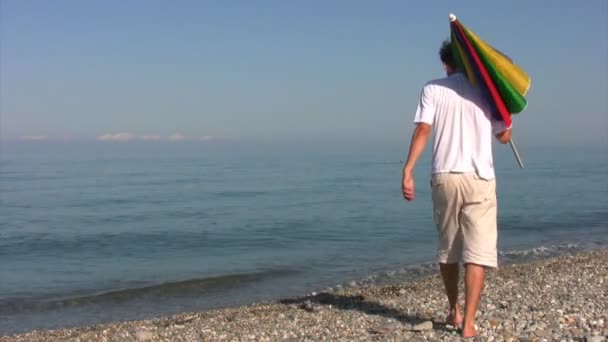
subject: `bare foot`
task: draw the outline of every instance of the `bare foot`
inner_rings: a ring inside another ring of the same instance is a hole
[[[462,323],[463,323],[463,319],[459,309],[457,308],[455,309],[451,309],[447,317],[446,318],[446,324],[451,325],[457,327],[461,327]]]
[[[474,326],[467,326],[469,325],[463,326],[463,327],[461,335],[464,338],[472,338],[477,336],[478,335],[478,331],[476,330]]]

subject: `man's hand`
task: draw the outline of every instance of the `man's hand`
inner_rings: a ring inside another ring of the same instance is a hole
[[[411,171],[408,171],[404,169],[403,173],[402,182],[402,192],[404,197],[407,201],[411,201],[414,199],[415,195],[415,184],[413,175]]]
[[[508,129],[495,135],[495,136],[499,141],[500,143],[505,144],[509,143],[511,140],[512,134],[512,130],[513,129],[509,128]]]
[[[413,200],[415,196],[415,187],[413,174],[413,170],[419,157],[422,153],[429,137],[431,133],[432,128],[431,124],[423,123],[422,122],[417,124],[415,129],[412,135],[412,139],[408,156],[407,161],[403,168],[402,183],[402,192],[405,199],[409,201]]]

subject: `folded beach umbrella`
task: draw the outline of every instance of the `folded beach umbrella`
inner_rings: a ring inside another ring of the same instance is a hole
[[[525,96],[531,85],[531,78],[508,57],[482,40],[458,20],[455,15],[449,14],[450,21],[451,41],[458,64],[466,73],[467,77],[474,85],[479,86],[491,106],[495,119],[503,121],[509,127],[512,122],[511,115],[522,112],[528,106]],[[512,140],[510,143],[520,167],[524,166]]]

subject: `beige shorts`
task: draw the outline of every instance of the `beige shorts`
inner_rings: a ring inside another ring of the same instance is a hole
[[[497,268],[497,206],[495,181],[481,179],[474,173],[440,173],[432,176],[431,184],[432,188],[432,196],[435,222],[439,233],[438,258],[438,263],[470,263]]]

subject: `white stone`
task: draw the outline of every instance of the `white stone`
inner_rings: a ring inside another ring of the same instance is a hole
[[[433,324],[431,321],[427,321],[416,325],[411,329],[415,331],[419,331],[432,330],[433,328]]]
[[[153,339],[154,338],[154,334],[152,332],[144,330],[139,330],[139,328],[136,332],[135,336],[137,341],[148,341]]]

